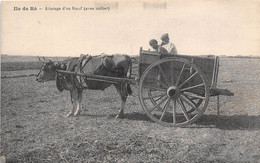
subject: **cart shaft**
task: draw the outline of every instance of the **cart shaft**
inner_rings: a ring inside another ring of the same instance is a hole
[[[60,70],[55,71],[58,73],[69,74],[79,76],[85,77],[90,79],[93,80],[108,82],[116,83],[125,82],[129,83],[134,84],[137,82],[134,78],[128,78],[112,77],[106,76],[96,75],[90,74],[86,74],[75,72],[66,71]]]
[[[211,88],[210,91],[210,96],[217,96],[221,95],[228,96],[234,96],[234,93],[230,91],[227,89],[213,88]]]

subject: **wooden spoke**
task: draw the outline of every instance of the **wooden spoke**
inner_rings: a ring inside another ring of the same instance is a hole
[[[158,81],[160,85],[162,85],[166,90],[168,87],[165,83],[158,79],[157,81]]]
[[[157,106],[158,109],[161,110],[163,109],[155,102],[159,101],[159,99],[163,98],[162,97],[166,97],[164,96],[161,97],[157,99],[158,100],[151,99],[150,99],[153,105],[156,106]]]
[[[198,105],[188,96],[184,94],[182,95],[185,96],[190,102],[194,104],[194,106],[198,107]],[[201,100],[201,99],[200,98],[200,100]]]
[[[158,96],[156,95],[160,94],[163,96],[160,96],[156,98],[149,98],[154,106],[158,106],[156,107],[161,110],[163,109],[161,107],[157,105],[157,101],[158,101],[167,95],[166,94],[164,91],[163,95],[161,92],[157,91],[155,91],[156,93],[154,94],[157,94],[152,96]],[[150,89],[148,92],[148,96],[151,97],[152,95],[151,91],[152,92]],[[145,100],[144,98],[143,100]]]
[[[180,88],[185,84],[199,72],[197,71],[193,74],[181,84],[178,86]]]
[[[203,83],[193,86],[181,89],[181,92],[189,90],[195,88],[200,87],[205,85],[206,84]]]
[[[160,105],[169,98],[167,97],[166,97],[156,105],[150,110],[150,113]]]
[[[174,65],[172,60],[171,64],[171,68],[170,66],[171,70],[171,85],[174,85],[174,80],[173,69],[173,65]]]
[[[189,116],[187,114],[187,110],[182,100],[180,99],[178,99],[178,103],[180,104],[182,111],[184,115],[188,122],[190,120]]]
[[[183,64],[183,66],[179,75],[176,82],[175,86],[177,87],[179,85],[180,79],[186,65],[186,64],[187,63]]]
[[[205,100],[207,98],[205,97],[194,94],[189,93],[189,94],[183,92],[180,94],[192,97],[199,99]]]
[[[159,69],[160,75],[162,75],[162,76],[165,80],[167,87],[166,87],[167,89],[170,85],[170,83],[168,83],[167,77],[162,67],[160,66],[162,65],[158,65]]]
[[[174,103],[173,110],[173,124],[176,124],[176,99],[174,99],[173,102]]]
[[[180,96],[180,99],[187,104],[197,111],[199,112],[199,109],[192,103],[184,98]]]
[[[166,95],[166,93],[162,93],[164,94],[154,95],[142,98],[145,100],[158,97],[162,97]]]
[[[154,100],[156,102],[162,98],[163,97],[165,96],[162,96]]]
[[[159,120],[162,121],[162,120],[169,105],[171,100],[169,97],[166,103],[163,108],[163,112]]]

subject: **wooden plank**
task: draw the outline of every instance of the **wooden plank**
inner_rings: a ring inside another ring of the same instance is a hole
[[[197,68],[201,70],[201,71],[206,77],[207,83],[210,87],[212,83],[212,81],[213,77],[214,78],[213,74],[214,70],[215,57],[213,56],[207,57],[195,56],[183,55],[179,55],[177,56],[173,56],[176,57],[183,58],[193,62],[196,66]],[[194,82],[194,84],[199,83],[199,78],[196,78],[191,81],[192,82]],[[187,77],[191,75],[188,73],[186,73],[185,77]],[[180,66],[178,65],[175,66],[173,66],[176,70],[176,66]],[[177,69],[181,69],[179,68],[177,68]]]
[[[140,64],[151,64],[155,61],[159,60],[160,58],[160,54],[158,53],[153,53],[155,52],[151,53],[146,53],[142,52],[141,54],[140,52],[139,60]]]

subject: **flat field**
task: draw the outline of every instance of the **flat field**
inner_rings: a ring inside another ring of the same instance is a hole
[[[178,128],[164,127],[149,120],[142,109],[137,96],[138,90],[133,86],[134,94],[127,99],[124,119],[114,119],[120,105],[120,99],[113,85],[104,91],[95,91],[85,90],[83,96],[83,107],[80,117],[63,117],[68,113],[71,106],[69,91],[60,92],[56,89],[55,82],[37,83],[33,75],[37,74],[37,70],[1,71],[1,152],[0,156],[5,156],[8,162],[22,162],[240,162],[260,162],[260,156],[260,75],[260,59],[240,58],[225,58],[221,56],[218,87],[227,88],[236,94],[232,97],[220,96],[220,116],[216,113],[216,97],[211,98],[209,105],[205,113],[195,124],[185,128]]]

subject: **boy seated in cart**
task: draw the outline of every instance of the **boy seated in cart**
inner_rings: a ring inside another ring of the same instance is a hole
[[[153,48],[152,51],[159,52],[159,53],[168,54],[166,53],[177,55],[177,50],[174,44],[169,42],[169,36],[167,32],[165,35],[164,33],[161,37],[162,42],[161,45],[159,45],[157,40],[153,39],[152,38],[149,42],[149,45]]]
[[[157,40],[153,39],[152,38],[149,42],[149,44],[153,49],[151,50],[156,52],[163,53],[168,53],[168,51],[164,48],[161,46],[159,46]]]

